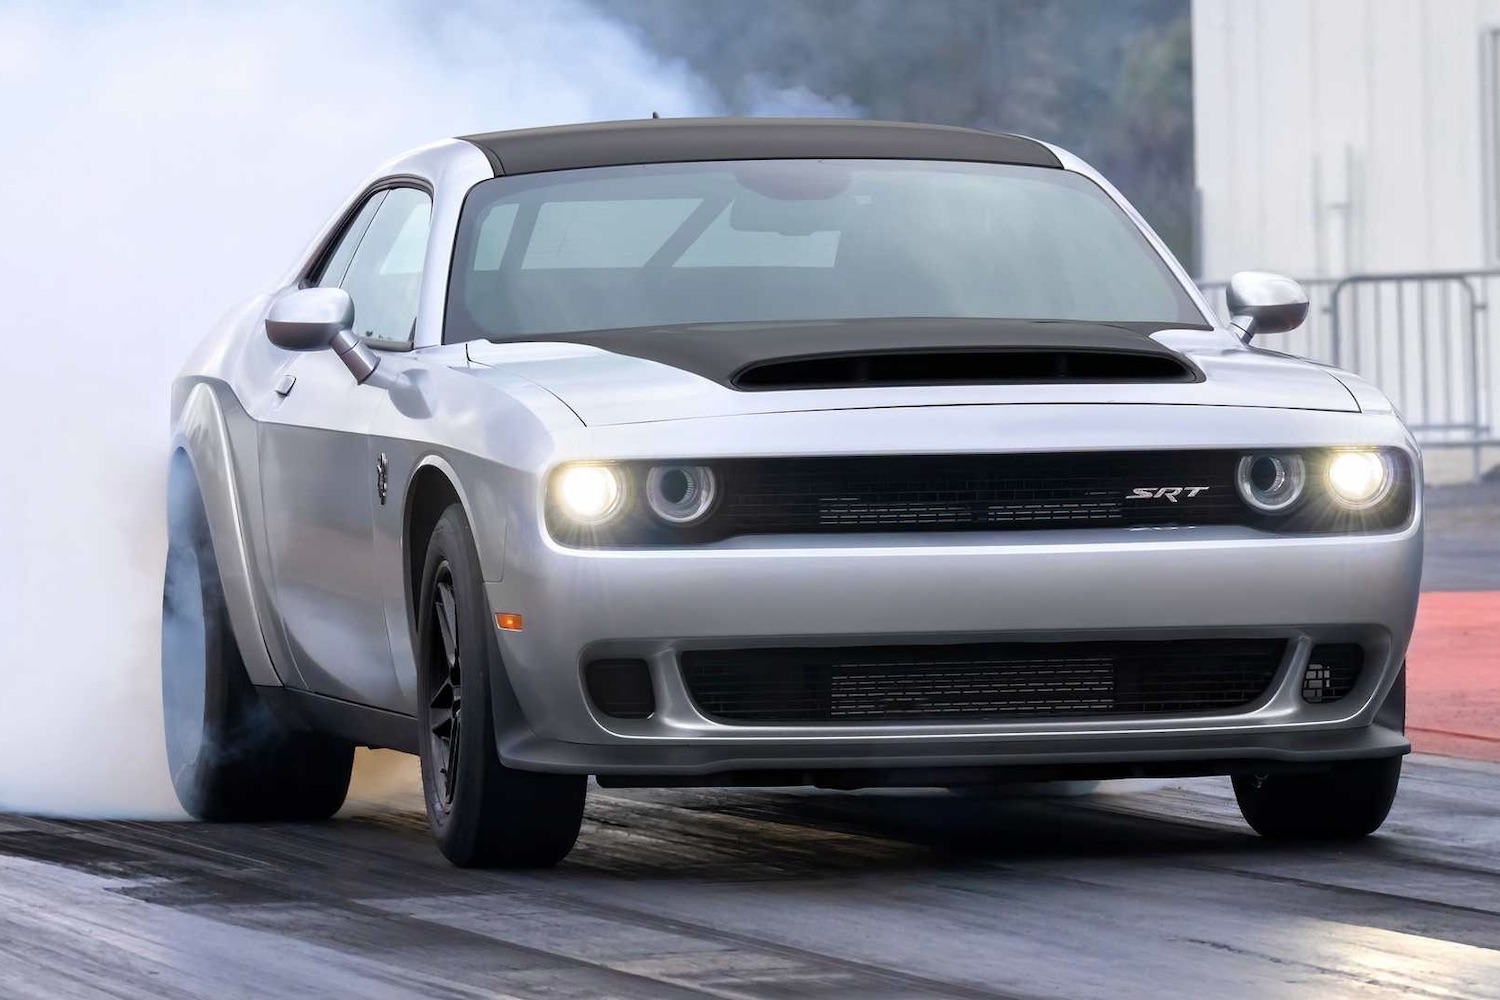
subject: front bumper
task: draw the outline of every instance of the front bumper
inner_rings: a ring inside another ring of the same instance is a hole
[[[1204,735],[1148,734],[1121,736],[1093,734],[1001,741],[992,736],[912,741],[863,747],[771,739],[732,748],[706,743],[611,746],[550,741],[518,729],[502,746],[509,764],[522,769],[599,775],[602,784],[724,784],[848,786],[965,784],[991,777],[995,781],[1187,776],[1312,767],[1331,762],[1396,756],[1411,750],[1401,728],[1381,720],[1368,726],[1295,732],[1217,732]]]
[[[510,548],[504,580],[486,585],[493,610],[523,613],[526,630],[496,632],[509,683],[497,744],[503,760],[516,768],[623,776],[723,775],[767,769],[777,771],[1155,764],[1183,773],[1236,770],[1262,762],[1311,762],[1391,755],[1408,750],[1399,722],[1377,714],[1392,690],[1410,637],[1421,576],[1420,516],[1403,531],[1379,535],[1280,537],[1240,528],[1009,533],[1001,535],[913,535],[826,539],[764,537],[701,548],[662,550],[583,550],[563,548],[542,537]],[[1286,658],[1266,695],[1243,709],[1209,714],[995,722],[774,725],[728,725],[708,719],[693,706],[677,666],[678,653],[693,648],[1213,637],[1272,637],[1288,639]],[[648,720],[615,719],[594,712],[585,693],[581,666],[588,659],[622,656],[645,658],[651,666],[658,708]],[[1365,665],[1355,690],[1335,703],[1310,705],[1301,698],[1301,675],[1313,644],[1358,641],[1365,649]]]

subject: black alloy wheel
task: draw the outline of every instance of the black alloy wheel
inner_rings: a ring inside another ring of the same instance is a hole
[[[459,769],[462,719],[462,653],[457,632],[457,610],[453,587],[451,567],[445,559],[437,567],[434,589],[434,603],[431,612],[440,640],[429,645],[432,653],[428,666],[433,694],[429,703],[428,727],[432,759],[439,770],[434,780],[440,792],[438,800],[445,810],[451,808]]]

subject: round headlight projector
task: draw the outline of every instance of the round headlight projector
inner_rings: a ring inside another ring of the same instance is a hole
[[[704,466],[655,466],[648,471],[646,486],[646,496],[649,507],[658,518],[674,525],[686,525],[699,521],[708,514],[716,497],[716,482],[712,470]]]
[[[1371,451],[1343,451],[1334,455],[1326,468],[1329,491],[1345,506],[1352,509],[1364,509],[1378,504],[1390,491],[1393,481],[1389,464],[1382,454]]]
[[[1305,463],[1299,455],[1261,454],[1242,457],[1238,465],[1237,486],[1242,497],[1252,508],[1267,513],[1279,513],[1287,510],[1301,498],[1305,483]]]
[[[556,481],[556,498],[561,509],[578,525],[589,526],[602,524],[616,515],[622,506],[625,492],[620,474],[615,468],[605,465],[575,465],[562,470]]]

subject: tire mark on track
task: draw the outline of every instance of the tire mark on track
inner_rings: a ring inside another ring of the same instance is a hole
[[[407,940],[420,940],[432,949],[420,959],[428,962],[454,950],[456,946],[472,945],[477,952],[493,957],[498,947],[505,951],[504,959],[529,958],[539,959],[595,974],[587,995],[628,996],[651,1000],[685,1000],[692,997],[711,997],[717,1000],[744,1000],[747,994],[710,988],[673,978],[622,968],[616,963],[588,959],[564,950],[538,947],[517,942],[455,924],[414,916],[392,907],[345,900],[321,900],[319,905],[306,907],[318,917],[343,916],[383,925],[382,931],[408,931]],[[200,916],[235,925],[263,929],[270,923],[285,920],[286,910],[278,908],[241,908],[236,911],[218,904],[193,908]],[[505,987],[519,996],[553,996],[554,989],[539,989],[528,992],[526,986],[512,982]],[[317,943],[327,947],[360,955],[364,953],[331,936]],[[619,992],[621,987],[640,986],[640,992]]]
[[[544,897],[584,918],[608,917],[641,928],[773,954],[811,965],[823,965],[890,985],[904,991],[891,995],[900,997],[929,996],[966,1000],[1047,1000],[1052,994],[1019,993],[989,990],[903,971],[886,966],[800,947],[762,936],[718,928],[694,920],[665,916],[627,905],[607,902],[575,890],[565,890],[529,883],[531,877],[517,876],[517,880],[526,879],[532,895]],[[866,997],[875,996],[866,989],[838,995]],[[914,994],[912,988],[923,992]]]
[[[227,828],[192,825],[81,824],[38,820],[23,836],[33,841],[17,853],[114,878],[112,892],[233,926],[285,934],[288,922],[306,915],[298,940],[357,956],[377,954],[390,963],[389,944],[403,940],[424,940],[440,953],[480,941],[503,946],[518,965],[531,955],[611,978],[615,990],[644,997],[689,997],[742,998],[773,993],[782,996],[940,997],[955,1000],[979,1000],[1007,996],[745,935],[735,935],[689,921],[660,918],[547,888],[544,880],[566,877],[563,872],[539,877],[453,871],[433,857],[425,840],[420,841],[421,864],[399,843],[359,871],[365,880],[373,869],[402,883],[421,881],[427,893],[452,878],[454,893],[440,897],[447,905],[490,888],[566,906],[576,917],[605,917],[616,923],[717,946],[709,965],[677,962],[676,974],[651,974],[638,968],[661,956],[630,956],[628,961],[590,959],[564,941],[539,947],[504,930],[476,931],[462,923],[400,913],[400,891],[383,893],[390,901],[356,900],[349,893],[374,888],[369,884],[339,885],[340,868],[348,868],[347,827],[323,826],[296,828],[304,837],[289,843],[286,827],[243,827],[234,832],[253,835],[228,852],[203,839],[221,835]],[[320,862],[334,865],[334,880],[308,877]],[[745,834],[764,824],[734,820],[742,849]],[[750,971],[726,976],[714,964],[720,960]],[[290,865],[267,855],[285,852]],[[757,966],[770,974],[757,979]],[[781,839],[794,829],[783,825]],[[782,865],[776,877],[788,876]]]

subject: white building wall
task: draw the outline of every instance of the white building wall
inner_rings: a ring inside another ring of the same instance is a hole
[[[1486,34],[1500,27],[1500,0],[1192,0],[1197,182],[1201,192],[1202,276],[1214,280],[1246,268],[1268,268],[1300,276],[1336,276],[1353,272],[1480,268],[1494,263],[1486,246],[1486,116],[1494,114],[1492,97],[1487,97]]]
[[[1500,152],[1500,0],[1193,0],[1195,153],[1200,202],[1201,278],[1217,282],[1242,269],[1268,269],[1310,279],[1338,279],[1354,274],[1500,269]],[[1482,278],[1348,284],[1338,293],[1341,327],[1334,336],[1334,281],[1311,281],[1313,308],[1305,327],[1276,341],[1275,347],[1352,367],[1387,390],[1423,442],[1429,479],[1466,478],[1500,461],[1500,285],[1500,273]]]

